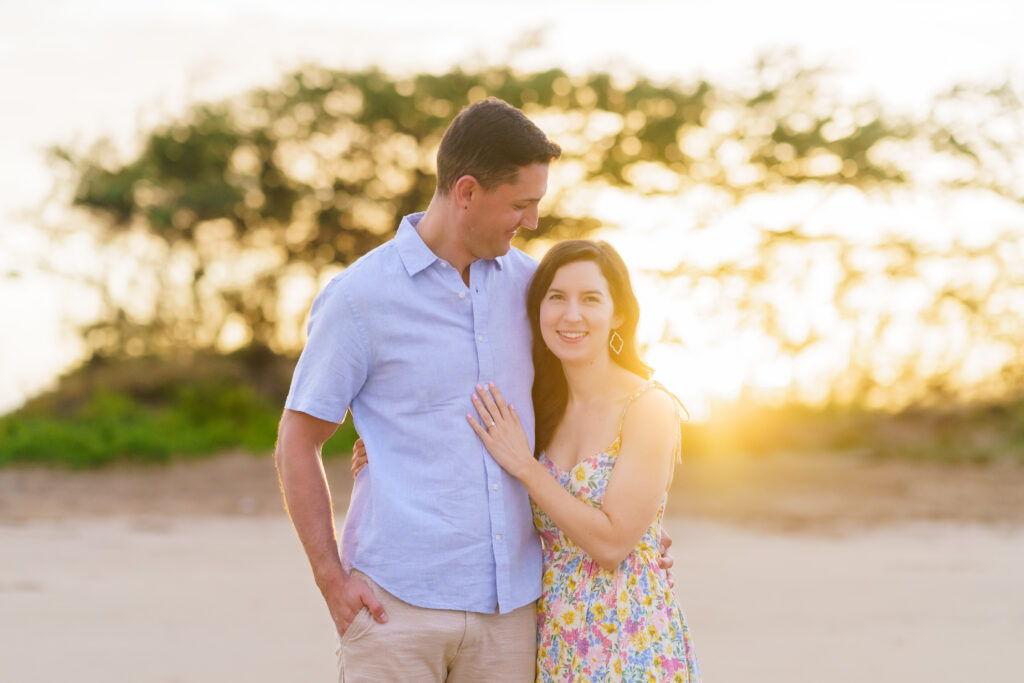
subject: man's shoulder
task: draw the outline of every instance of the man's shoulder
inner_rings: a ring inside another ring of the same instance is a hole
[[[341,287],[346,289],[377,288],[383,282],[389,282],[394,276],[395,268],[401,268],[402,264],[394,245],[394,240],[390,240],[373,249],[360,257],[331,279],[327,287]]]
[[[334,310],[338,307],[360,308],[359,303],[371,299],[377,298],[390,289],[385,284],[394,281],[397,275],[396,268],[401,271],[401,263],[393,246],[393,241],[389,241],[364,254],[331,279],[321,290],[314,304],[314,311],[319,308]]]

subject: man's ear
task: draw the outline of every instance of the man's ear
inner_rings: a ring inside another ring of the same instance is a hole
[[[482,190],[481,186],[474,176],[466,174],[456,180],[453,186],[452,193],[457,202],[458,206],[465,209]]]

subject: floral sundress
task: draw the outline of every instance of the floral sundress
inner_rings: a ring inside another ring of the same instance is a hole
[[[538,602],[538,682],[569,681],[672,681],[699,683],[700,673],[687,625],[664,572],[658,567],[660,530],[665,507],[665,497],[655,517],[637,545],[614,571],[605,570],[558,529],[541,509],[534,505],[534,522],[542,538],[544,563],[543,592]],[[620,449],[622,424],[620,420],[617,439],[607,448],[579,463],[565,473],[543,454],[539,458],[551,474],[577,498],[600,508],[608,480]],[[652,379],[627,401],[626,410],[634,399],[653,386],[665,389]]]

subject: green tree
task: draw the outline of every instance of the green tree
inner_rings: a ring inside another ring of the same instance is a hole
[[[1024,196],[1014,165],[1021,138],[1020,105],[1012,88],[960,88],[939,99],[931,116],[920,121],[893,115],[871,100],[850,103],[828,90],[827,72],[804,67],[794,55],[780,54],[760,59],[745,82],[733,87],[703,81],[659,84],[640,77],[626,83],[605,72],[574,76],[559,70],[523,74],[506,67],[397,78],[378,70],[340,71],[309,67],[286,76],[277,88],[255,90],[225,101],[197,105],[184,116],[147,132],[137,157],[112,161],[100,146],[84,152],[56,148],[53,155],[71,171],[72,205],[91,213],[99,242],[132,255],[136,268],[130,288],[102,278],[94,283],[106,304],[102,316],[84,332],[90,353],[102,356],[162,354],[178,348],[209,349],[250,344],[290,353],[300,344],[299,326],[317,284],[392,235],[400,216],[427,206],[434,186],[433,159],[443,131],[457,111],[470,101],[492,94],[526,110],[565,150],[560,176],[571,181],[557,184],[538,233],[546,239],[582,235],[599,225],[582,196],[604,189],[650,198],[679,196],[699,187],[711,188],[733,207],[753,197],[811,184],[822,190],[849,188],[880,195],[929,180],[944,188],[977,188],[1020,203]],[[786,267],[783,252],[830,253],[844,272],[834,291],[835,305],[853,317],[864,313],[846,301],[847,293],[872,274],[895,279],[917,277],[935,253],[910,241],[872,246],[887,255],[880,273],[858,264],[857,245],[793,228],[763,231],[758,260],[697,266],[684,255],[665,274],[690,285],[705,277],[735,284],[737,306],[794,355],[816,342],[813,334],[794,337],[777,324],[784,301],[766,287]],[[941,257],[992,261],[999,275],[979,289],[973,281],[954,284],[934,297],[934,312],[953,299],[990,332],[1017,343],[1024,334],[984,304],[992,295],[1024,286],[1013,267],[1020,261],[996,244],[952,250]],[[870,339],[865,338],[850,358],[856,381],[870,381]],[[971,125],[961,110],[965,102],[986,103],[985,125]],[[887,332],[884,313],[865,335],[876,339]]]

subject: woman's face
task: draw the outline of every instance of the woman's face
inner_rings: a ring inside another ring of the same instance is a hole
[[[608,340],[612,330],[622,324],[621,316],[616,315],[608,284],[596,263],[586,260],[566,264],[557,270],[540,304],[539,320],[542,337],[549,350],[564,363],[575,364],[592,362],[609,353]]]

